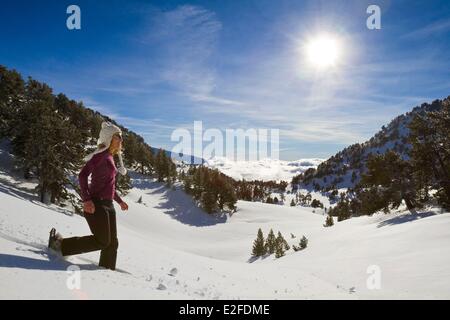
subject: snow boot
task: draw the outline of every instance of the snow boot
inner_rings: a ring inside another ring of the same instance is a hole
[[[48,247],[58,253],[62,252],[61,251],[61,245],[63,237],[58,233],[56,233],[56,229],[54,228],[52,228],[50,232],[49,238]]]

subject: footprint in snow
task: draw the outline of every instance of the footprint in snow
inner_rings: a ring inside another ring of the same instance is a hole
[[[157,288],[157,290],[166,290],[167,289],[166,286],[160,283]]]
[[[177,268],[172,268],[170,271],[169,275],[172,276],[176,276],[178,272]]]

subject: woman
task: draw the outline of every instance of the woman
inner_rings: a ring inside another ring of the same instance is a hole
[[[92,153],[85,158],[87,162],[79,174],[79,180],[84,210],[84,214],[93,235],[80,237],[64,238],[53,228],[50,232],[49,247],[65,256],[101,250],[99,266],[115,271],[118,245],[116,222],[116,215],[113,203],[113,199],[119,204],[122,210],[128,210],[128,205],[120,198],[115,189],[115,177],[118,171],[124,176],[127,172],[123,165],[121,154],[122,144],[122,131],[116,126],[107,122],[103,122],[98,141],[98,148]],[[120,167],[116,168],[113,157],[116,153],[119,157]],[[88,177],[92,172],[91,183],[92,184],[88,185]]]

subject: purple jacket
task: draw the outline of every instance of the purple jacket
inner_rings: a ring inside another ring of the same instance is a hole
[[[115,179],[117,172],[113,157],[108,150],[94,155],[85,165],[79,173],[79,181],[81,192],[81,197],[84,202],[91,200],[94,198],[99,198],[112,200],[113,198],[119,205],[122,201],[115,189]],[[91,182],[88,186],[88,176],[92,173]]]

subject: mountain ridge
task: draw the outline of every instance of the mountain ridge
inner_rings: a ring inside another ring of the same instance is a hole
[[[301,184],[302,186],[319,191],[329,191],[333,189],[354,188],[361,179],[361,175],[365,173],[367,161],[370,155],[384,154],[390,150],[392,150],[400,154],[403,159],[409,159],[409,152],[412,146],[408,143],[409,131],[408,126],[415,115],[441,110],[443,101],[447,98],[441,99],[437,99],[430,103],[423,103],[409,111],[398,116],[391,120],[387,125],[383,125],[381,129],[365,142],[352,144],[338,152],[318,165],[316,169],[312,169],[305,171],[305,173],[297,176],[291,181],[293,185]]]

